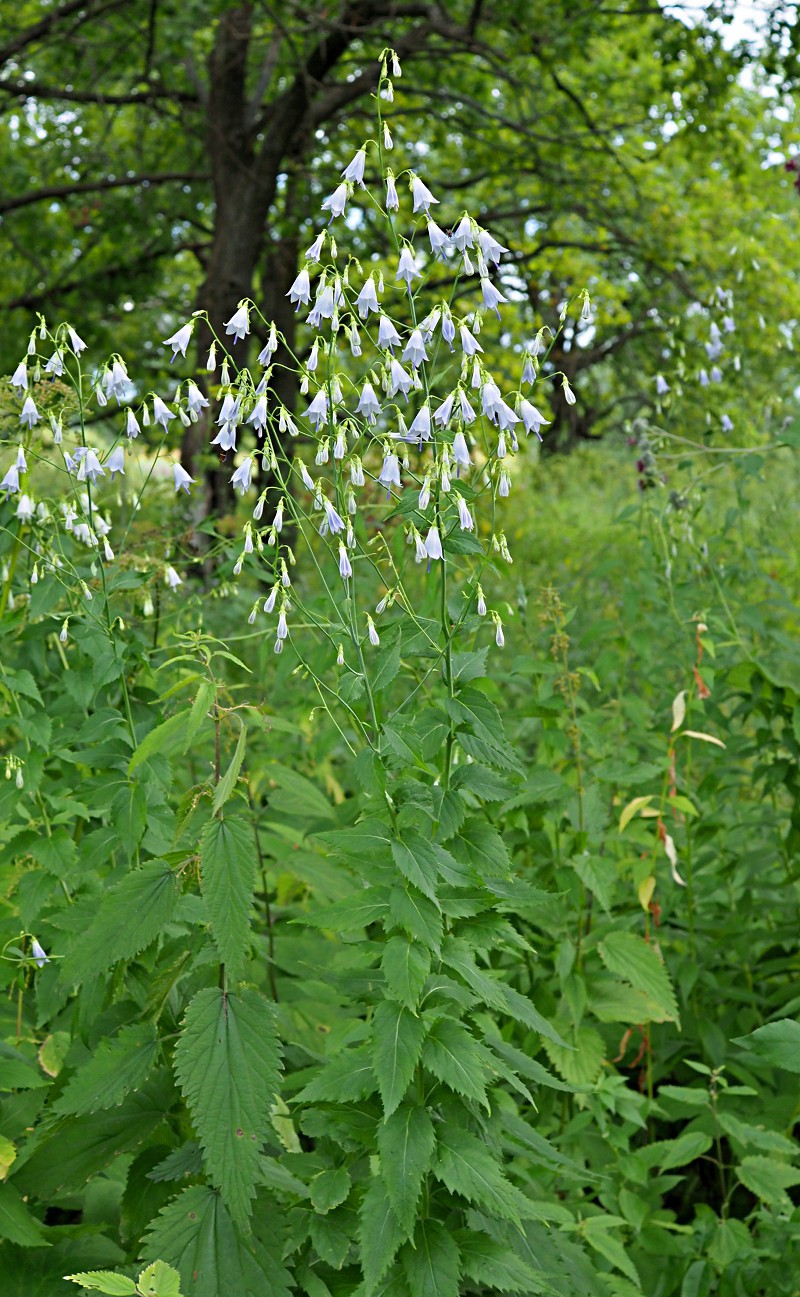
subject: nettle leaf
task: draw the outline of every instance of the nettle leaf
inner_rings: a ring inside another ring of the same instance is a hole
[[[53,1106],[53,1110],[57,1115],[86,1114],[113,1107],[120,1103],[127,1093],[140,1088],[154,1064],[158,1049],[158,1042],[154,1026],[148,1022],[123,1027],[114,1038],[101,1040],[92,1058],[77,1071]]]
[[[149,1228],[143,1244],[142,1255],[144,1260],[164,1260],[179,1270],[184,1297],[219,1297],[223,1294],[239,1297],[290,1297],[291,1277],[281,1263],[277,1248],[269,1246],[256,1234],[248,1236],[246,1244],[237,1233],[220,1195],[207,1186],[186,1188],[176,1199],[160,1212]],[[275,1209],[270,1207],[268,1214],[270,1229],[275,1232]]]
[[[61,967],[60,979],[64,986],[82,982],[122,960],[129,960],[150,944],[162,931],[173,915],[178,896],[175,876],[167,864],[160,860],[152,860],[128,874],[112,891],[105,895],[87,931],[73,940],[73,944]]]
[[[214,818],[204,827],[200,847],[200,860],[202,888],[214,940],[231,977],[235,980],[243,973],[250,926],[250,915],[256,872],[255,847],[252,826],[244,819],[231,816],[224,819]]]
[[[372,923],[386,918],[389,913],[389,892],[383,887],[369,887],[323,909],[302,917],[304,925],[327,929],[334,932],[348,932],[360,930]]]
[[[407,1242],[402,1249],[401,1257],[410,1289],[414,1297],[459,1297],[460,1277],[460,1253],[450,1231],[437,1221],[428,1219],[419,1222],[415,1234],[413,1244]]]
[[[391,1000],[385,1000],[377,1006],[373,1020],[373,1066],[378,1082],[385,1113],[387,1117],[398,1107],[408,1087],[419,1059],[426,1032],[426,1022],[421,1018],[417,1017],[403,1005]]]
[[[469,1030],[461,1022],[441,1017],[432,1027],[424,1043],[422,1056],[424,1067],[452,1090],[466,1097],[474,1099],[488,1107],[485,1089],[485,1058],[483,1052]]]
[[[361,1203],[359,1214],[358,1236],[361,1264],[364,1276],[364,1286],[367,1297],[374,1292],[377,1285],[393,1261],[398,1249],[407,1237],[407,1232],[400,1224],[394,1212],[384,1184],[378,1177],[373,1179]]]
[[[180,1277],[177,1271],[162,1260],[158,1260],[140,1272],[137,1281],[137,1286],[143,1297],[182,1297],[180,1290]]]
[[[381,1171],[395,1215],[407,1234],[411,1232],[424,1177],[431,1167],[435,1142],[434,1128],[427,1110],[423,1107],[404,1102],[389,1118],[378,1127],[377,1137],[381,1161]]]
[[[506,1180],[498,1161],[479,1138],[463,1128],[445,1123],[437,1129],[437,1156],[432,1173],[452,1192],[456,1193],[498,1217],[519,1224],[529,1211],[529,1203],[523,1194]]]
[[[388,940],[384,949],[381,965],[390,993],[398,1000],[412,1010],[416,1010],[424,983],[430,971],[431,957],[430,949],[416,940],[409,941],[405,936],[394,936]]]
[[[462,1230],[457,1233],[456,1238],[460,1253],[463,1276],[472,1281],[473,1285],[494,1288],[506,1293],[521,1293],[537,1292],[543,1289],[541,1274],[533,1270],[506,1245],[481,1232]]]
[[[251,987],[228,995],[216,987],[198,991],[188,1007],[175,1054],[175,1071],[203,1147],[206,1166],[213,1184],[218,1187],[234,1219],[243,1222],[248,1218],[259,1172],[259,1153],[270,1127],[270,1112],[279,1083],[280,1057],[274,1017],[269,1002]]]
[[[439,907],[413,887],[406,888],[398,887],[392,889],[390,897],[390,912],[394,923],[427,946],[435,953],[439,953],[443,932],[443,920]]]
[[[374,1069],[371,1047],[365,1045],[343,1051],[324,1064],[319,1074],[300,1091],[296,1098],[296,1102],[329,1102],[346,1103],[355,1102],[368,1097],[377,1090],[378,1084]]]
[[[787,1210],[791,1210],[792,1204],[786,1190],[800,1184],[800,1170],[776,1159],[760,1156],[749,1156],[744,1158],[736,1170],[737,1177],[754,1195],[767,1204]]]
[[[398,869],[405,879],[437,905],[437,862],[431,846],[421,835],[412,831],[407,831],[404,841],[396,840],[392,842],[392,856]]]
[[[657,951],[642,938],[632,933],[619,931],[610,933],[598,946],[601,958],[611,972],[615,973],[652,999],[666,1020],[679,1024],[679,1012],[673,988],[667,971]]]
[[[500,768],[522,772],[522,768],[516,755],[506,740],[503,724],[498,708],[478,689],[467,686],[460,690],[455,699],[447,699],[445,703],[448,713],[458,727],[457,735],[459,743],[468,755]]]

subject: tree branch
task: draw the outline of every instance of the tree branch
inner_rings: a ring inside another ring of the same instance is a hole
[[[153,103],[163,100],[193,104],[197,104],[199,97],[187,91],[159,89],[154,87],[150,90],[125,94],[107,93],[98,90],[86,91],[46,85],[33,81],[16,81],[9,78],[0,78],[0,90],[21,100],[49,100],[117,106]]]
[[[79,23],[93,19],[108,10],[121,7],[130,0],[108,0],[104,3],[95,3],[91,0],[68,0],[60,7],[53,10],[38,22],[21,31],[0,47],[0,66],[37,41],[48,36],[53,28],[80,11],[84,11]]]
[[[77,194],[106,191],[114,189],[177,182],[188,182],[208,179],[208,174],[195,172],[165,172],[90,181],[79,181],[64,185],[50,186],[8,199],[0,199],[0,216],[43,201],[69,197]]]

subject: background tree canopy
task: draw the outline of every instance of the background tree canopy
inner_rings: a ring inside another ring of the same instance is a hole
[[[3,196],[0,200],[5,366],[16,361],[32,310],[90,316],[100,345],[137,351],[157,386],[164,356],[158,343],[199,304],[217,327],[251,293],[292,343],[298,326],[285,295],[316,228],[307,216],[335,183],[337,159],[351,155],[371,132],[375,53],[391,42],[406,61],[414,89],[385,115],[399,149],[410,157],[424,137],[424,171],[453,206],[480,210],[510,252],[502,278],[521,308],[510,339],[517,344],[541,322],[554,324],[565,298],[587,287],[596,306],[593,323],[566,331],[552,360],[582,391],[576,407],[554,392],[550,448],[599,435],[653,405],[655,373],[667,368],[692,387],[702,362],[697,346],[702,319],[686,307],[709,305],[716,290],[735,292],[738,326],[748,339],[747,365],[726,368],[724,398],[693,397],[697,423],[718,426],[721,408],[742,428],[760,429],[781,411],[793,324],[795,195],[781,167],[795,132],[792,101],[780,93],[773,72],[791,62],[792,27],[782,6],[772,6],[771,77],[758,51],[729,37],[737,6],[715,7],[712,20],[633,0],[609,6],[595,1],[399,3],[168,4],[153,0],[22,6],[0,42]],[[383,235],[363,219],[363,255],[374,257]],[[202,421],[183,448],[193,462],[207,439]],[[199,329],[196,362],[204,366],[210,335]],[[276,379],[280,399],[293,403],[285,380]]]

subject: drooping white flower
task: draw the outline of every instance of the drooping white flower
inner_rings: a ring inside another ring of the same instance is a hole
[[[334,287],[329,284],[320,284],[315,301],[314,306],[306,318],[308,323],[313,327],[318,327],[321,320],[333,318],[335,307]]]
[[[529,352],[526,351],[521,380],[523,384],[532,385],[536,380],[536,370],[533,358]]]
[[[451,244],[450,237],[439,226],[432,218],[428,217],[427,222],[427,228],[431,249],[434,255],[444,259],[446,255],[451,249]]]
[[[195,481],[183,467],[178,463],[173,464],[173,475],[175,492],[177,493],[183,489],[187,495],[190,494],[190,487]]]
[[[251,484],[253,464],[252,457],[248,456],[234,472],[231,478],[231,486],[242,495],[249,489]]]
[[[408,341],[402,353],[402,360],[409,360],[414,367],[419,366],[423,361],[427,361],[428,357],[422,333],[420,328],[413,329]]]
[[[323,230],[317,236],[312,244],[305,253],[305,259],[314,262],[319,262],[327,231]]]
[[[453,443],[453,458],[456,464],[460,467],[469,467],[471,462],[468,448],[466,440],[462,432],[458,431],[455,435]]]
[[[89,480],[92,485],[96,485],[98,477],[105,476],[105,470],[102,466],[96,452],[89,447],[81,457],[80,462],[76,476],[78,481],[82,481]]]
[[[378,414],[382,411],[373,387],[369,380],[366,380],[362,388],[357,408],[358,413],[362,414],[370,423],[374,423]]]
[[[153,395],[153,418],[155,423],[160,423],[163,427],[165,431],[168,431],[168,424],[175,416],[169,409],[165,402],[157,395]]]
[[[349,579],[352,575],[352,566],[345,545],[340,542],[339,549],[339,572],[342,579]]]
[[[23,391],[27,390],[28,386],[27,365],[25,359],[19,363],[12,376],[10,381],[12,386],[18,388]]]
[[[455,399],[456,392],[451,392],[438,407],[433,413],[433,420],[440,428],[444,428],[450,419]]]
[[[495,416],[495,421],[498,427],[503,431],[513,429],[514,425],[521,421],[517,415],[505,401],[501,399],[496,407]],[[512,440],[516,449],[516,443],[512,435]]]
[[[116,474],[120,474],[125,475],[124,460],[124,450],[123,446],[119,445],[112,450],[106,462],[107,467],[113,481]]]
[[[83,340],[71,326],[67,326],[67,330],[70,340],[72,350],[76,357],[86,348],[86,344]]]
[[[172,347],[172,360],[174,361],[179,352],[184,358],[192,335],[193,325],[193,321],[184,325],[168,338],[163,341],[164,345]]]
[[[18,470],[22,473],[27,472],[28,467],[24,447],[20,445],[17,451],[16,465]]]
[[[165,574],[165,579],[170,589],[175,589],[183,583],[181,578],[173,566],[168,565]]]
[[[723,413],[721,416],[721,427],[724,432],[728,432],[733,431],[734,427],[733,421],[732,421],[727,413]]]
[[[24,402],[20,416],[20,423],[26,426],[30,429],[40,420],[40,416],[32,396],[27,396]]]
[[[348,165],[342,170],[341,174],[345,179],[363,186],[363,179],[365,167],[366,151],[365,146],[362,146],[356,153]]]
[[[567,377],[563,375],[562,380],[562,385],[564,397],[567,404],[574,405],[576,402],[576,397],[569,384]]]
[[[313,492],[315,489],[315,484],[308,471],[305,465],[301,460],[296,460],[295,468],[303,483],[306,489]]]
[[[478,615],[482,617],[486,615],[487,609],[484,594],[479,583],[476,590],[477,597],[476,608]]]
[[[266,395],[262,393],[247,420],[247,422],[253,425],[257,432],[261,432],[265,428],[267,420],[267,406]]]
[[[368,613],[367,615],[368,635],[369,641],[372,646],[378,646],[380,643],[380,639],[372,618]]]
[[[362,461],[358,456],[354,456],[350,462],[350,480],[353,487],[363,487],[365,484],[365,480]]]
[[[474,530],[474,521],[466,502],[463,497],[459,495],[457,503],[460,527],[463,530]]]
[[[53,378],[62,376],[64,372],[64,366],[62,353],[60,349],[57,349],[46,363],[44,368],[44,372],[52,376]]]
[[[330,501],[323,497],[322,502],[322,506],[325,514],[325,518],[319,532],[324,535],[323,528],[329,530],[332,534],[336,534],[344,530],[345,525],[343,520]]]
[[[479,236],[479,245],[485,259],[497,265],[502,254],[508,252],[508,248],[500,244],[486,229],[480,231]]]
[[[389,395],[394,396],[399,390],[407,398],[408,392],[411,390],[412,382],[411,378],[407,372],[393,356],[390,363],[389,380]]]
[[[422,405],[410,426],[408,434],[409,440],[417,439],[421,443],[430,439],[431,433],[431,416],[430,407],[427,403]]]
[[[129,408],[127,412],[126,421],[126,433],[129,438],[135,438],[139,435],[140,427],[133,408]]]
[[[249,311],[246,304],[242,304],[225,324],[225,329],[226,335],[233,335],[234,340],[234,344],[245,337],[250,332]]]
[[[414,256],[413,251],[409,245],[405,245],[401,251],[395,281],[401,280],[405,280],[410,293],[411,282],[413,278],[421,277],[421,273],[417,266]]]
[[[215,437],[211,440],[211,445],[219,445],[222,451],[227,452],[236,449],[237,424],[233,422],[226,422],[220,428]]]
[[[316,430],[319,431],[320,427],[328,421],[328,397],[326,388],[320,388],[304,415],[314,424]]]
[[[384,455],[384,460],[378,480],[388,488],[395,484],[399,489],[402,485],[400,476],[400,472],[398,456],[393,452],[387,449]]]
[[[378,301],[374,275],[370,274],[358,295],[356,300],[356,304],[359,315],[362,319],[366,319],[370,311],[380,313],[380,305]]]
[[[304,267],[297,276],[287,294],[293,304],[303,304],[308,305],[311,299],[310,280],[308,270]]]
[[[378,346],[384,349],[393,350],[394,346],[401,344],[401,338],[393,322],[386,316],[381,314],[379,321]]]
[[[413,214],[423,211],[427,215],[429,208],[431,204],[438,204],[439,200],[435,198],[431,192],[418,176],[412,173],[410,177],[410,188],[413,200]]]
[[[438,526],[434,525],[430,528],[424,544],[427,557],[431,560],[439,560],[443,558],[443,551]]]
[[[500,319],[499,304],[508,300],[491,282],[487,277],[481,277],[481,285],[483,304],[489,310],[493,309]]]
[[[467,398],[463,389],[459,389],[459,396],[460,412],[463,423],[468,426],[474,422],[477,417],[476,413]]]
[[[709,377],[708,372],[703,367],[699,372],[698,378],[701,386],[708,386],[709,382]]]
[[[523,422],[527,434],[535,433],[541,441],[540,430],[541,426],[550,424],[550,420],[546,419],[536,407],[525,398],[518,401],[517,408],[518,412]]]
[[[656,395],[665,395],[670,389],[669,384],[661,374],[657,374],[655,380]]]
[[[331,214],[331,222],[336,218],[344,214],[347,200],[349,193],[349,187],[347,182],[343,182],[327,197],[323,201],[321,205],[322,210],[328,210]]]
[[[395,179],[393,173],[388,170],[386,178],[386,207],[388,211],[399,211],[399,198],[397,192]]]
[[[468,247],[470,248],[474,246],[474,238],[471,218],[465,214],[462,218],[451,237],[452,244],[458,251],[463,252]]]
[[[462,347],[463,352],[465,356],[471,357],[478,353],[482,353],[483,349],[467,326],[463,323],[459,329]]]
[[[34,516],[35,512],[35,503],[27,493],[23,493],[19,498],[16,511],[16,517],[25,523],[30,523]]]
[[[46,963],[50,962],[46,953],[36,938],[32,938],[31,949],[34,961],[39,968],[42,968]]]
[[[710,379],[712,383],[722,383],[723,375],[721,369],[716,365],[712,367],[710,374]]]
[[[502,498],[507,498],[510,492],[511,480],[509,473],[504,468],[499,475],[498,494]]]

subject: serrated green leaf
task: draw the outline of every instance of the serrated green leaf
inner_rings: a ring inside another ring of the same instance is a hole
[[[228,767],[218,782],[213,795],[212,809],[214,816],[228,800],[234,791],[246,750],[247,732],[246,726],[242,723],[235,749]]]
[[[190,710],[184,710],[162,722],[149,731],[133,752],[128,765],[129,776],[144,762],[156,754],[171,757],[185,750],[189,732]]]
[[[460,1022],[451,1019],[441,1018],[433,1025],[424,1043],[422,1056],[424,1066],[443,1083],[457,1093],[486,1105],[484,1057],[478,1044],[468,1029]]]
[[[137,1281],[137,1286],[143,1297],[181,1297],[179,1272],[162,1260],[158,1260],[140,1272]]]
[[[194,1186],[186,1189],[158,1215],[149,1228],[143,1244],[142,1255],[145,1260],[165,1260],[179,1270],[184,1297],[276,1297],[290,1297],[291,1278],[281,1262],[276,1209],[270,1204],[267,1223],[257,1220],[255,1231],[244,1240],[237,1233],[220,1195],[207,1186]],[[267,1242],[267,1232],[276,1240]]]
[[[379,1088],[373,1066],[371,1046],[361,1046],[351,1049],[346,1049],[324,1064],[318,1076],[306,1085],[296,1097],[298,1102],[327,1102],[348,1103],[358,1101],[373,1094]]]
[[[394,840],[391,845],[392,855],[396,866],[405,879],[438,906],[437,895],[437,872],[436,861],[429,843],[419,834],[409,831],[404,841]]]
[[[60,980],[67,986],[84,981],[120,961],[130,959],[151,943],[163,930],[172,917],[177,900],[176,880],[172,871],[162,860],[151,860],[140,868],[132,871],[111,891],[105,895],[88,931],[75,940],[61,967]]]
[[[351,1180],[348,1172],[344,1167],[333,1169],[325,1170],[317,1174],[310,1183],[310,1200],[316,1211],[326,1214],[344,1202],[350,1193]]]
[[[507,1181],[502,1171],[500,1162],[487,1148],[484,1142],[465,1129],[448,1123],[443,1123],[436,1131],[437,1154],[432,1173],[452,1192],[456,1193],[495,1216],[519,1225],[529,1210],[528,1201],[522,1193]]]
[[[394,936],[387,941],[382,958],[381,966],[391,995],[412,1010],[416,1009],[423,986],[430,971],[431,956],[428,948],[418,941],[409,941],[405,936]]]
[[[529,999],[513,988],[505,984],[500,984],[506,1011],[511,1017],[527,1026],[563,1049],[567,1051],[570,1047],[555,1027],[537,1011]]]
[[[800,1072],[800,1022],[790,1019],[784,1019],[762,1026],[747,1036],[735,1038],[733,1043],[747,1049],[766,1062],[793,1072]]]
[[[638,1273],[623,1244],[609,1233],[609,1222],[605,1216],[588,1217],[583,1223],[583,1235],[590,1246],[624,1274],[639,1288],[641,1287]]]
[[[460,1254],[452,1235],[436,1220],[422,1220],[418,1224],[413,1243],[406,1243],[402,1250],[401,1257],[411,1293],[416,1297],[458,1297],[460,1280]]]
[[[364,1276],[364,1287],[367,1297],[371,1295],[393,1261],[399,1247],[405,1240],[407,1233],[400,1225],[393,1210],[384,1184],[379,1178],[373,1178],[361,1204],[359,1215],[358,1238],[361,1264]]]
[[[389,912],[389,897],[385,888],[369,887],[325,908],[303,916],[303,923],[308,926],[326,929],[336,932],[349,932],[359,930],[374,922],[385,918]]]
[[[381,1161],[381,1171],[395,1215],[407,1234],[413,1229],[414,1216],[421,1191],[423,1176],[430,1170],[435,1143],[433,1124],[427,1110],[420,1106],[404,1103],[385,1121],[378,1127],[377,1137]]]
[[[155,1062],[158,1044],[154,1026],[148,1022],[123,1027],[114,1038],[100,1040],[92,1058],[80,1068],[70,1080],[54,1105],[52,1110],[58,1115],[78,1115],[90,1113],[117,1106],[128,1093],[139,1088],[146,1078]]]
[[[250,926],[250,915],[256,872],[255,848],[252,827],[246,820],[231,816],[224,819],[214,818],[204,827],[200,848],[201,882],[212,933],[222,961],[226,965],[230,977],[235,980],[243,973]]]
[[[229,995],[214,987],[198,991],[187,1009],[175,1055],[175,1070],[204,1150],[204,1158],[213,1184],[219,1189],[235,1221],[247,1221],[259,1171],[259,1153],[270,1127],[270,1112],[279,1083],[280,1058],[274,1018],[269,1002],[251,987]]]
[[[443,921],[441,913],[436,905],[414,888],[404,888],[398,887],[392,889],[390,896],[390,913],[395,924],[425,944],[435,953],[439,953],[443,931]]]
[[[392,1000],[384,1000],[377,1007],[373,1020],[373,1067],[378,1080],[385,1116],[389,1116],[399,1105],[408,1087],[419,1059],[426,1032],[426,1025],[423,1019],[415,1016],[404,1005]]]
[[[0,1183],[0,1239],[6,1239],[24,1248],[32,1248],[45,1247],[50,1245],[41,1222],[32,1214],[15,1188],[8,1184]]]
[[[187,728],[187,747],[195,739],[208,715],[216,696],[217,687],[215,683],[205,679],[199,684],[197,694],[190,710]]]
[[[525,1293],[545,1291],[541,1276],[535,1272],[507,1246],[480,1232],[461,1230],[456,1236],[461,1258],[462,1275],[478,1287],[496,1288],[504,1293]]]
[[[448,936],[443,940],[441,958],[443,963],[458,973],[466,983],[488,1007],[501,1010],[506,1007],[505,987],[476,966],[471,949],[464,940]]]
[[[647,1167],[658,1167],[662,1170],[675,1169],[689,1164],[708,1151],[713,1142],[711,1136],[699,1131],[688,1131],[673,1139],[653,1142],[647,1146],[637,1150],[637,1156]]]
[[[736,1170],[736,1175],[745,1186],[760,1199],[770,1205],[791,1210],[791,1200],[785,1190],[800,1184],[800,1170],[776,1159],[758,1156],[744,1157]]]
[[[89,1290],[95,1290],[108,1295],[108,1297],[129,1297],[136,1294],[137,1288],[136,1283],[131,1279],[125,1276],[118,1275],[110,1271],[91,1271],[64,1276],[68,1280],[74,1282]]]
[[[566,1048],[554,1042],[548,1037],[543,1038],[545,1050],[552,1064],[566,1081],[577,1086],[587,1085],[594,1081],[600,1071],[605,1055],[605,1043],[595,1028],[583,1022],[580,1027],[568,1034],[571,1047]]]
[[[797,1143],[776,1131],[744,1122],[730,1113],[719,1112],[718,1119],[721,1129],[731,1138],[743,1145],[758,1148],[764,1151],[796,1156],[799,1150]]]
[[[665,1019],[679,1024],[679,1015],[677,1003],[669,975],[657,951],[642,938],[632,933],[617,931],[609,934],[599,945],[598,950],[603,961],[610,970],[630,983],[634,988],[643,992],[657,1005]]]

